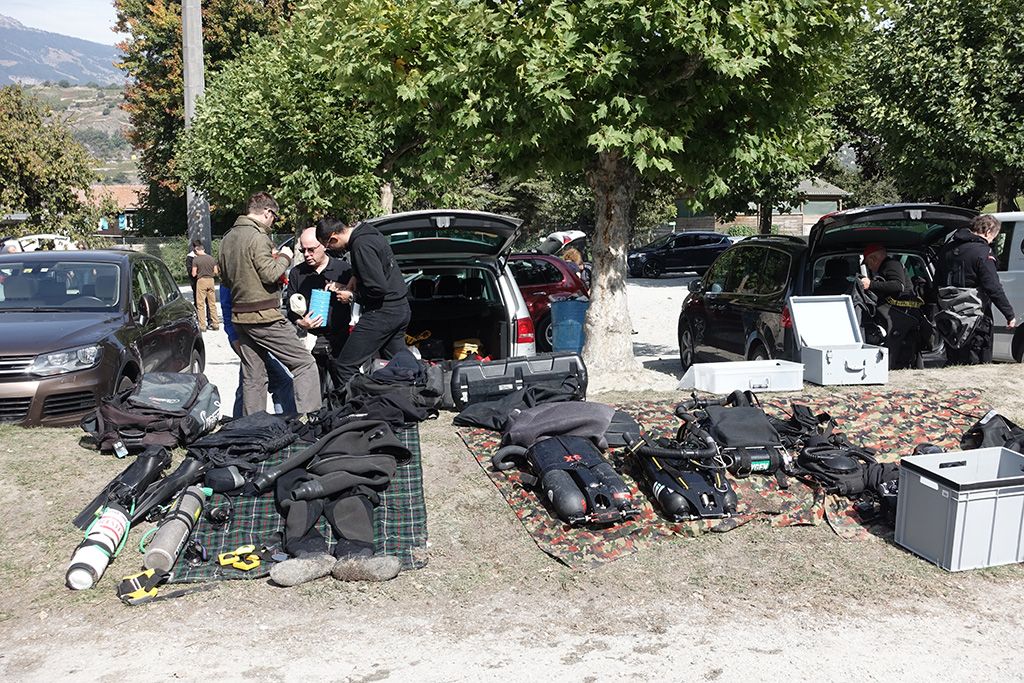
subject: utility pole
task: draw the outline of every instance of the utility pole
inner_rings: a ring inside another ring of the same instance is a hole
[[[201,4],[200,0],[183,0],[182,5],[185,118],[186,129],[190,126],[195,110],[195,102],[203,93],[205,88]],[[210,210],[206,198],[196,192],[192,187],[187,187],[187,223],[189,240],[201,240],[207,252],[212,254]]]

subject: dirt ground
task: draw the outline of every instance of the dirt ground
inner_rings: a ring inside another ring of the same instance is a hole
[[[68,522],[124,464],[78,447],[78,431],[0,427],[0,508],[5,516],[0,532],[0,675],[5,680],[51,680],[55,677],[118,681],[141,678],[377,681],[382,680],[609,680],[625,676],[636,679],[705,680],[747,678],[903,680],[1018,678],[1024,569],[1017,565],[950,575],[885,540],[843,541],[824,526],[775,529],[756,522],[724,534],[665,542],[594,570],[569,570],[539,551],[451,427],[451,413],[421,426],[430,540],[430,564],[382,585],[343,584],[328,578],[294,589],[275,588],[265,581],[223,583],[215,590],[137,608],[122,607],[114,595],[115,580],[140,564],[131,544],[94,590],[73,593],[62,585],[67,562],[81,535]],[[638,353],[658,391],[590,395],[590,400],[680,399],[673,318],[686,290],[678,279],[629,285]],[[1000,365],[981,368],[893,372],[891,387],[980,388],[990,405],[1024,423],[1020,366]],[[229,377],[234,371],[229,358],[218,357],[210,370]]]

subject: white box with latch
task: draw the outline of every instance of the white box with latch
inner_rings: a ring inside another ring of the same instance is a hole
[[[847,295],[790,297],[788,303],[804,369],[804,380],[821,385],[858,385],[885,384],[888,380],[888,349],[864,343],[860,325],[855,314],[851,297]]]

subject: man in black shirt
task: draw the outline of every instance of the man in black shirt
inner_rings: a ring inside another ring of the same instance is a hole
[[[990,245],[999,234],[1001,226],[998,220],[990,215],[981,215],[974,218],[968,228],[959,228],[945,243],[939,253],[936,274],[937,287],[952,287],[976,289],[982,305],[982,315],[974,333],[963,348],[953,348],[947,345],[947,364],[977,364],[990,363],[992,359],[993,325],[992,305],[996,307],[1006,319],[1008,329],[1016,326],[1015,314],[999,280],[997,264]]]
[[[902,369],[922,366],[920,351],[920,320],[922,301],[918,296],[903,264],[896,259],[889,256],[885,247],[877,243],[864,248],[864,262],[872,276],[860,278],[865,291],[874,293],[877,299],[877,312],[884,321],[886,332],[886,346],[889,350],[889,369]]]
[[[330,250],[348,250],[353,274],[348,286],[337,290],[336,297],[341,303],[359,303],[361,308],[360,317],[337,361],[338,374],[344,382],[356,374],[364,363],[380,352],[389,358],[406,349],[405,332],[411,316],[406,285],[387,238],[370,224],[361,223],[349,227],[334,217],[326,217],[317,222],[316,231],[318,240]]]
[[[313,290],[347,286],[352,276],[352,269],[344,259],[330,256],[316,237],[316,229],[311,227],[304,230],[299,236],[299,251],[305,261],[292,268],[289,274],[285,297],[288,319],[300,329],[317,338],[312,353],[319,367],[322,393],[326,396],[333,389],[326,380],[329,376],[335,388],[340,388],[341,377],[338,372],[338,360],[349,334],[350,306],[337,300],[332,301],[326,321],[308,312],[297,313],[291,303],[294,295],[300,294],[306,303],[304,308],[307,312],[311,304]]]

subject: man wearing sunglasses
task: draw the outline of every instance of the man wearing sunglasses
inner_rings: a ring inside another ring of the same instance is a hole
[[[268,193],[260,192],[249,197],[245,215],[240,216],[222,240],[219,261],[222,283],[231,290],[232,322],[238,337],[242,371],[243,411],[246,415],[265,410],[268,385],[266,366],[268,352],[272,352],[293,375],[296,411],[303,414],[318,410],[322,404],[317,366],[312,356],[302,344],[280,310],[282,286],[291,261],[290,249],[274,250],[269,234],[281,211],[276,201]]]
[[[304,261],[290,270],[285,295],[288,319],[300,330],[317,338],[312,353],[318,364],[321,389],[326,395],[332,389],[340,388],[340,377],[337,370],[337,360],[348,337],[350,317],[350,306],[339,301],[332,295],[327,318],[323,319],[308,311],[314,290],[322,290],[340,283],[340,287],[346,286],[351,278],[351,267],[344,259],[331,256],[316,237],[316,229],[310,226],[299,235],[299,249]],[[296,295],[301,295],[301,301],[293,305]]]
[[[388,238],[373,226],[365,223],[347,225],[334,217],[325,217],[316,223],[316,237],[327,249],[348,251],[353,275],[347,287],[336,289],[337,300],[343,303],[359,303],[361,307],[360,317],[337,360],[338,372],[342,381],[346,381],[358,372],[364,363],[379,353],[388,359],[406,348],[405,334],[411,315],[406,286],[400,267],[396,263]]]

